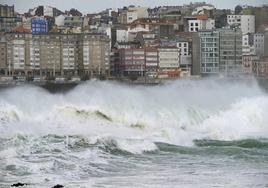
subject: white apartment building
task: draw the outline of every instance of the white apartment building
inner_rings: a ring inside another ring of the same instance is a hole
[[[179,68],[179,49],[176,47],[162,47],[158,48],[159,68],[162,71],[171,71],[175,70]]]
[[[255,53],[254,47],[252,45],[251,38],[252,38],[250,34],[244,34],[242,37],[242,55],[247,55],[247,56],[252,55],[256,54]]]
[[[13,58],[14,56],[13,65],[14,67],[13,68],[17,70],[19,69],[23,70],[25,67],[25,41],[23,40],[14,40],[13,43]]]
[[[259,33],[255,33],[253,36],[253,44],[255,52],[255,55],[259,56],[263,56],[264,54],[264,34]]]
[[[176,45],[179,50],[180,66],[184,71],[190,72],[191,68],[191,56],[189,42],[185,41],[177,41]]]
[[[198,20],[200,19],[194,19],[188,20],[188,24],[189,32],[196,32],[200,30],[207,30],[214,29],[215,27],[215,21],[216,20],[208,18],[210,19]]]
[[[131,23],[135,20],[138,19],[138,15],[137,11],[132,10],[128,10],[130,11],[127,11],[127,23]]]
[[[127,13],[127,23],[131,23],[135,20],[141,18],[148,18],[148,13],[147,9],[149,8],[146,7],[129,7]]]
[[[227,21],[228,25],[232,26],[236,26],[240,28],[241,28],[243,34],[254,33],[255,33],[255,16],[253,15],[228,15],[227,17]]]
[[[248,33],[255,33],[255,16],[253,15],[242,15],[241,18],[241,29],[243,34]]]
[[[33,41],[33,39],[30,43],[30,65],[29,69],[34,70],[39,70],[40,68],[40,45],[38,41]]]
[[[258,33],[254,34],[245,34],[243,35],[242,44],[242,54],[245,55],[252,55],[263,56],[264,54],[264,34]]]
[[[128,40],[128,31],[124,29],[117,29],[116,32],[116,38],[118,42],[127,42]]]

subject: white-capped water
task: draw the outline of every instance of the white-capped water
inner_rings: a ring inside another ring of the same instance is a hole
[[[68,182],[77,181],[77,177],[81,178],[82,183],[84,178],[106,174],[110,174],[117,167],[112,165],[111,161],[125,161],[119,169],[129,169],[132,164],[135,169],[136,165],[122,159],[114,158],[106,155],[103,151],[115,153],[118,151],[135,154],[142,154],[146,152],[155,152],[159,150],[157,143],[165,143],[180,146],[194,147],[194,141],[203,139],[229,141],[235,140],[268,138],[268,96],[254,83],[237,82],[233,83],[221,81],[202,80],[204,81],[178,81],[159,86],[129,86],[111,82],[91,81],[78,86],[69,92],[62,94],[53,94],[39,87],[23,86],[0,91],[0,138],[2,143],[0,147],[0,163],[5,168],[0,170],[4,182],[15,180],[17,176],[27,176],[27,174],[35,174],[36,181],[31,183],[37,183],[41,181],[55,182],[60,181],[64,182],[61,175],[68,177]],[[23,174],[12,174],[14,171]],[[146,167],[142,166],[138,168],[144,169]]]
[[[1,129],[2,137],[9,137],[15,134],[32,134],[45,135],[49,134],[66,135],[81,135],[92,137],[134,140],[138,142],[164,142],[184,146],[191,145],[194,139],[234,140],[240,139],[266,137],[268,133],[268,97],[258,87],[255,83],[250,84],[242,83],[228,83],[212,81],[180,81],[163,86],[147,87],[130,87],[113,83],[95,81],[79,86],[67,94],[51,94],[43,89],[27,86],[1,91],[0,107]],[[143,144],[133,144],[144,149]],[[127,142],[121,146],[128,146]]]

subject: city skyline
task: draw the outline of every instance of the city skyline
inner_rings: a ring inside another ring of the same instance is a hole
[[[78,9],[80,11],[84,14],[97,12],[103,10],[107,8],[118,8],[131,5],[153,7],[167,5],[181,5],[186,4],[192,2],[202,2],[198,1],[182,0],[183,1],[169,0],[168,2],[163,0],[119,0],[115,1],[111,0],[106,0],[106,4],[102,2],[104,1],[92,0],[89,2],[86,0],[42,0],[37,1],[33,0],[27,0],[27,3],[25,3],[25,0],[2,0],[1,4],[15,5],[15,10],[20,13],[26,12],[30,9],[35,7],[39,5],[46,5],[55,7],[62,11],[71,9],[72,8]],[[205,2],[212,4],[217,8],[224,9],[234,9],[235,6],[240,4],[243,5],[249,5],[260,6],[264,4],[267,4],[266,0],[254,0],[256,1],[246,0],[242,1],[236,0],[230,0],[222,1],[210,0]]]

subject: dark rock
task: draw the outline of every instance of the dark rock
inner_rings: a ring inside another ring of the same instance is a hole
[[[52,187],[53,188],[63,188],[65,186],[58,184]]]
[[[29,185],[25,183],[21,183],[19,182],[10,186],[13,187],[17,187]]]

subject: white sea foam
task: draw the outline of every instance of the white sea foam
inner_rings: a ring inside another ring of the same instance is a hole
[[[152,151],[157,149],[155,142],[164,142],[172,144],[189,146],[193,144],[192,140],[205,138],[223,140],[229,140],[249,138],[268,137],[268,97],[258,87],[255,83],[250,84],[238,83],[228,83],[213,81],[179,81],[162,86],[148,87],[139,86],[135,88],[114,83],[93,81],[78,87],[66,94],[51,94],[44,90],[34,87],[27,86],[1,91],[0,108],[0,124],[1,138],[9,138],[17,134],[28,135],[44,135],[53,134],[65,136],[72,135],[81,135],[94,142],[100,139],[114,139],[119,149],[133,153],[140,153],[146,151]]]

